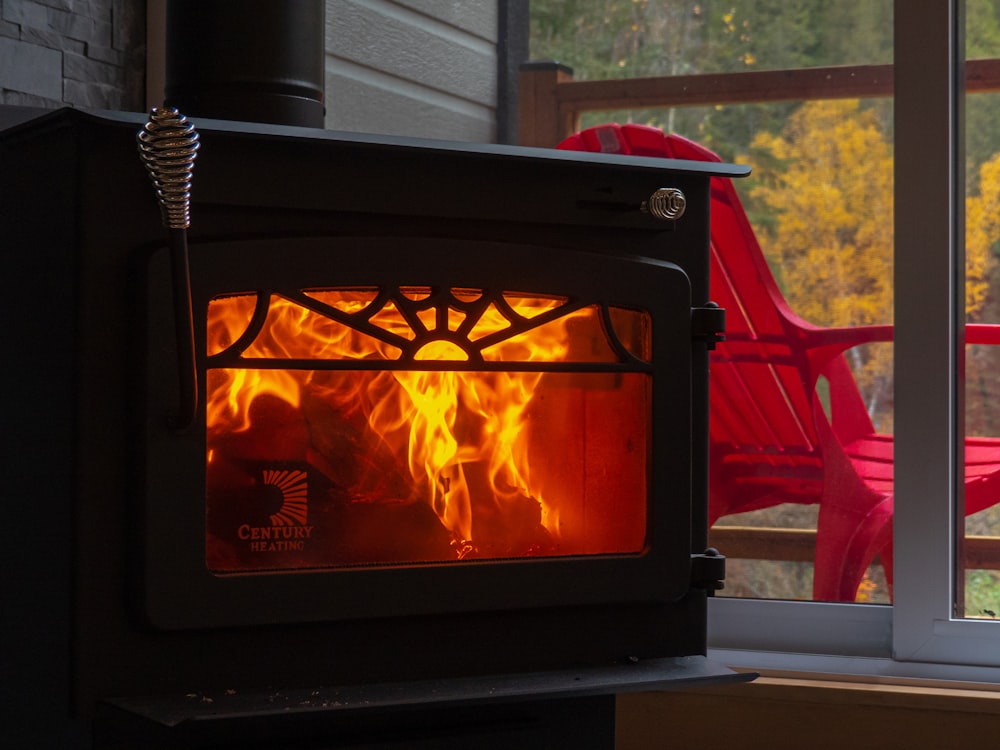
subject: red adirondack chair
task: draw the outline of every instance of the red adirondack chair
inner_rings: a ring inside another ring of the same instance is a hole
[[[876,432],[843,352],[860,344],[892,340],[891,325],[822,328],[803,320],[790,309],[775,281],[730,179],[711,179],[711,251],[710,280],[712,299],[727,311],[726,340],[712,352],[710,390],[710,524],[720,517],[785,503],[820,503],[814,571],[814,599],[852,602],[867,568],[879,554],[892,587],[893,437]],[[558,148],[706,161],[722,161],[713,152],[683,137],[646,126],[609,124],[590,128],[566,138]],[[969,438],[966,442],[966,514],[1000,503],[1000,438]],[[971,325],[966,328],[967,343],[1000,344],[1000,326]],[[820,376],[829,383],[829,417],[816,391]]]

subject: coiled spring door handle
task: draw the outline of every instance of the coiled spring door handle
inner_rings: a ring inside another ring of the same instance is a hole
[[[186,429],[194,422],[198,408],[198,376],[195,347],[187,233],[190,222],[190,196],[193,168],[199,145],[199,137],[193,125],[174,108],[152,108],[149,120],[137,135],[139,153],[156,190],[164,225],[168,231],[177,351],[180,400],[177,413],[170,419],[171,426],[178,430]]]

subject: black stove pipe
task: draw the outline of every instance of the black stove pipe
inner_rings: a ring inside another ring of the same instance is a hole
[[[324,0],[168,0],[166,8],[166,67],[165,104],[189,116],[324,128]]]

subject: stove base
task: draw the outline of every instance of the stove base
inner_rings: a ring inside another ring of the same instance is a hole
[[[638,660],[612,666],[572,670],[331,688],[243,692],[234,689],[211,695],[193,693],[177,697],[114,700],[100,703],[96,717],[94,750],[227,750],[252,746],[262,750],[416,748],[542,749],[567,746],[580,750],[612,750],[615,743],[615,693],[645,690],[664,690],[703,684],[752,680],[756,675],[735,673],[700,656]]]
[[[570,747],[582,750],[613,750],[615,703],[614,695],[577,698],[458,706],[413,706],[367,710],[277,714],[219,717],[211,721],[191,720],[171,727],[107,705],[95,727],[94,750],[234,750],[251,746],[260,750],[312,750],[342,748],[353,750],[449,749],[510,750],[544,750],[556,747]]]

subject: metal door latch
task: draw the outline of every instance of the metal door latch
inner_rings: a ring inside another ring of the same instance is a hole
[[[707,548],[704,553],[691,555],[691,587],[708,591],[710,597],[714,592],[724,589],[726,558],[714,548]]]
[[[692,337],[696,340],[703,340],[709,350],[714,350],[718,343],[725,340],[726,310],[713,302],[708,302],[705,306],[692,308]]]

